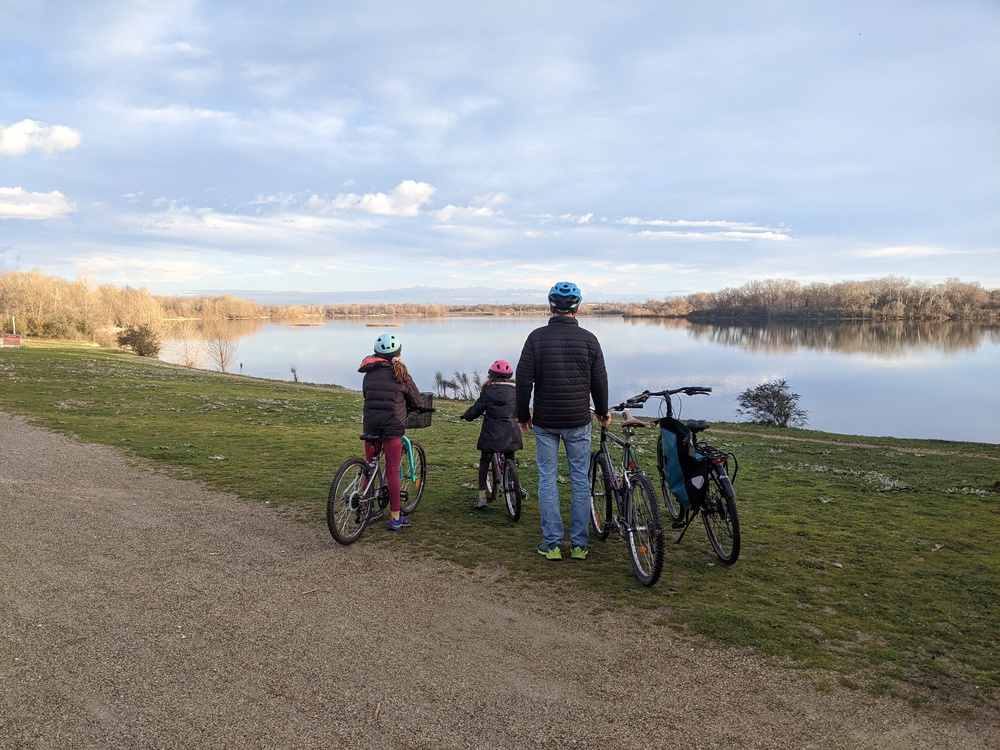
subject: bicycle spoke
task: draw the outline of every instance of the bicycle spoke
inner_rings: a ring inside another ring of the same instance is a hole
[[[639,582],[646,586],[652,586],[658,579],[662,571],[663,559],[663,533],[662,518],[657,501],[654,488],[648,478],[641,474],[635,474],[630,477],[632,484],[631,520],[628,532],[628,542],[634,570]]]

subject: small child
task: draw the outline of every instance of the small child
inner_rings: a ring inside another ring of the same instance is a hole
[[[515,383],[512,377],[513,370],[509,362],[498,359],[490,366],[487,379],[476,402],[462,415],[462,419],[472,421],[485,414],[477,446],[481,453],[478,476],[478,497],[474,507],[478,509],[485,509],[491,498],[487,498],[487,480],[493,453],[497,452],[504,453],[507,458],[513,458],[515,451],[523,449],[522,435],[516,420]]]
[[[365,442],[365,457],[369,460],[380,447],[384,450],[386,466],[386,482],[390,503],[389,531],[397,531],[411,526],[410,520],[401,514],[399,469],[408,408],[418,405],[420,398],[419,392],[406,367],[401,360],[401,341],[395,335],[386,333],[375,340],[373,355],[366,356],[357,370],[364,374],[362,389],[364,398],[363,417],[363,429],[366,434],[379,436],[377,442]]]

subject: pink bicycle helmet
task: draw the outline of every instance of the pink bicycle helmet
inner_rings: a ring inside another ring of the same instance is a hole
[[[506,377],[511,377],[513,373],[512,365],[505,360],[496,360],[489,368],[490,373]]]

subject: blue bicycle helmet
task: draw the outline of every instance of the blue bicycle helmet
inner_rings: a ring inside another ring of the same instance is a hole
[[[374,346],[374,354],[390,358],[399,356],[401,352],[401,342],[399,338],[392,334],[385,333],[379,336],[376,340]]]
[[[582,293],[575,283],[562,281],[555,284],[549,292],[548,299],[551,308],[560,313],[566,313],[578,309],[582,301]]]

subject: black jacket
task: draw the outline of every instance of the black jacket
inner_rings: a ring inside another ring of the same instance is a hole
[[[462,415],[462,419],[472,421],[485,414],[478,442],[477,449],[483,452],[507,452],[521,450],[523,445],[520,429],[517,425],[515,403],[516,396],[514,383],[509,381],[497,381],[485,385],[475,403]]]
[[[547,325],[531,332],[525,342],[516,370],[516,414],[519,422],[531,421],[536,425],[553,429],[579,427],[591,423],[590,402],[599,416],[608,413],[608,382],[603,353],[599,342],[594,334],[580,327],[575,317],[557,315],[550,318]],[[533,413],[528,409],[534,391]]]
[[[393,377],[391,364],[388,360],[370,354],[359,366],[358,371],[364,373],[362,389],[364,397],[363,420],[363,429],[366,434],[375,434],[382,438],[392,438],[404,436],[408,408],[418,405],[420,398],[418,389],[411,378],[404,383],[397,383]]]

